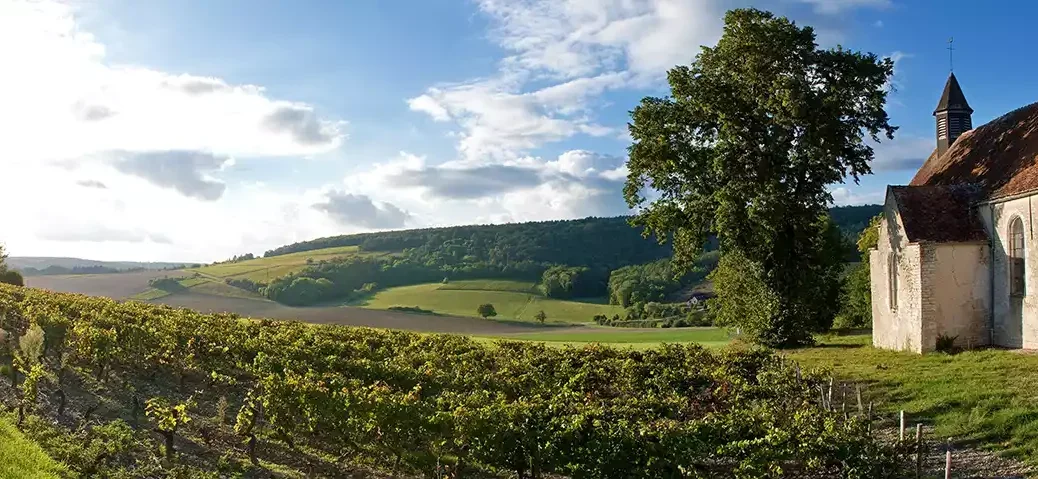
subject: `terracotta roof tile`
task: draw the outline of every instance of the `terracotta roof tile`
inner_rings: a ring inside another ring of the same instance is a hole
[[[940,158],[936,158],[936,151],[930,155],[909,185],[947,185],[973,183],[979,187],[984,197],[995,198],[1027,192],[1038,189],[1038,102],[1008,113],[982,126],[962,134]]]
[[[987,236],[978,216],[971,209],[971,205],[980,198],[980,187],[968,184],[952,185],[898,186],[890,187],[904,226],[907,239],[911,242],[961,242],[986,240]]]

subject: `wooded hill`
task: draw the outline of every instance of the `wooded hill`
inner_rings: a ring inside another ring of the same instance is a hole
[[[284,246],[265,252],[266,257],[337,247],[356,246],[362,251],[395,253],[384,257],[350,257],[339,260],[316,262],[302,271],[275,279],[268,285],[252,284],[239,286],[259,292],[276,301],[292,305],[302,305],[346,299],[355,294],[362,295],[380,288],[444,280],[502,278],[540,281],[545,294],[552,297],[576,297],[607,296],[610,290],[632,289],[612,282],[611,273],[624,267],[651,263],[671,257],[670,243],[661,244],[654,238],[644,238],[640,230],[629,225],[627,217],[591,218],[586,219],[497,225],[476,225],[358,234],[329,237]],[[880,206],[835,207],[831,215],[849,239],[856,238],[869,219],[880,211]],[[652,287],[652,294],[634,295],[648,301],[662,301],[662,296],[683,286],[680,281],[668,281],[668,288]],[[700,279],[711,267],[693,273]],[[706,249],[717,248],[713,241]],[[630,290],[620,296],[631,297]]]
[[[414,248],[435,257],[463,259],[467,256],[482,259],[492,263],[529,262],[587,266],[598,264],[613,266],[644,263],[670,255],[670,247],[642,237],[640,230],[627,224],[629,217],[615,217],[607,218],[589,217],[583,219],[489,225],[472,225],[353,234],[328,237],[290,244],[266,251],[264,257],[342,246],[356,246],[365,251],[399,251]],[[856,239],[872,217],[880,213],[883,207],[879,205],[832,207],[829,214],[846,237]]]

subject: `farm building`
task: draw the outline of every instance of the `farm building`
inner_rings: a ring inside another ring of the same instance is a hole
[[[1011,112],[972,130],[972,111],[953,73],[948,79],[934,115],[936,119],[936,148],[907,186],[888,186],[877,248],[870,252],[874,344],[879,347],[922,352],[935,350],[939,337],[955,338],[954,345],[964,347],[988,345],[1015,348],[1038,348],[1038,274],[1033,222],[1038,193],[1038,102]]]

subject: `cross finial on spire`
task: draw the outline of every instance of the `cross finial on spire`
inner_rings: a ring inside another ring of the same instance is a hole
[[[953,55],[954,49],[953,45],[954,39],[952,36],[948,41],[949,47],[948,45],[949,55],[949,61],[950,71],[953,72]]]

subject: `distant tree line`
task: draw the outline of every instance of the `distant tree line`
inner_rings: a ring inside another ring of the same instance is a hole
[[[128,272],[138,272],[146,270],[142,267],[119,269],[100,265],[67,267],[56,265],[51,265],[41,269],[30,267],[22,268],[21,272],[26,276],[61,275],[90,274],[110,274]]]
[[[617,217],[499,225],[482,225],[358,234],[325,238],[284,246],[264,253],[267,257],[331,247],[358,246],[362,251],[395,253],[381,256],[355,256],[311,263],[302,271],[275,279],[265,286],[259,283],[235,285],[288,305],[305,305],[346,299],[364,294],[363,285],[373,283],[386,287],[450,280],[497,278],[539,282],[544,296],[555,298],[596,297],[608,296],[611,303],[626,306],[653,301],[659,302],[688,284],[701,281],[717,263],[717,252],[708,252],[687,272],[679,274],[668,259],[671,255],[670,245],[642,236],[640,230],[629,225],[627,217]],[[833,208],[842,217],[857,221],[856,214],[845,213],[843,208]]]

